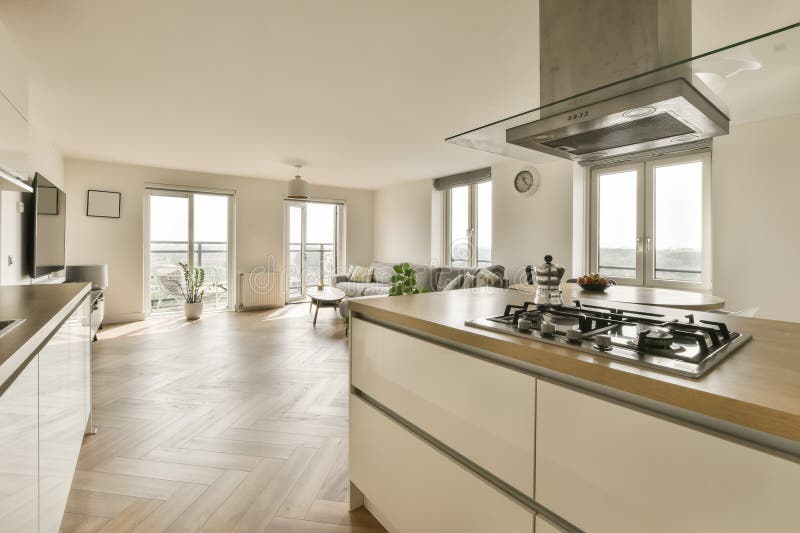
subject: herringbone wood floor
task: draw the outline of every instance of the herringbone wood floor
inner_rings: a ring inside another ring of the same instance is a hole
[[[100,432],[85,439],[62,526],[62,532],[167,532],[212,531],[322,532],[331,533],[385,531],[364,509],[349,514],[346,504],[348,485],[347,454],[347,346],[343,324],[333,309],[323,309],[314,328],[306,305],[295,305],[271,312],[208,314],[193,324],[179,318],[165,318],[107,328],[93,346],[93,387],[94,423]]]

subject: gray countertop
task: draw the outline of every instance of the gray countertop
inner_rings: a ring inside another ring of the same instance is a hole
[[[51,336],[55,332],[90,291],[90,283],[64,283],[54,284],[7,286],[0,287],[0,320],[26,319],[0,338],[0,390],[4,390],[10,378],[12,379],[31,357],[38,352]]]

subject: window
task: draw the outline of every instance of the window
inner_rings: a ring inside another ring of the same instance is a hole
[[[479,183],[454,187],[446,190],[445,259],[450,266],[486,266],[491,264],[492,220],[492,181],[484,181]]]
[[[711,289],[710,196],[710,153],[704,152],[676,157],[654,159],[643,162],[594,168],[591,173],[591,214],[590,269],[621,284],[696,289]]]
[[[151,314],[174,313],[182,308],[183,300],[182,288],[183,278],[180,263],[187,264],[190,269],[197,267],[204,269],[204,306],[214,309],[229,309],[233,307],[234,269],[233,249],[229,244],[233,242],[233,216],[234,198],[232,194],[204,192],[188,190],[153,189],[147,189],[145,208],[147,229],[144,242],[149,265],[147,269],[150,281],[145,286],[145,305]]]
[[[307,287],[316,285],[322,280],[327,284],[331,284],[336,271],[340,267],[343,219],[344,205],[336,203],[327,203],[286,201],[286,243],[288,247],[286,251],[286,267],[289,274],[289,283],[286,302],[305,300]]]

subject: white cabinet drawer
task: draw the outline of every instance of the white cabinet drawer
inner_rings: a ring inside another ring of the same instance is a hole
[[[800,488],[800,465],[678,424],[539,380],[537,394],[536,500],[582,529],[594,532],[664,532],[687,531],[709,532],[797,531]]]
[[[363,493],[368,505],[392,533],[533,533],[533,513],[470,471],[357,397],[350,395],[350,479]]]
[[[535,379],[528,375],[362,320],[354,319],[351,327],[352,385],[450,447],[529,496],[533,496],[535,414]]]

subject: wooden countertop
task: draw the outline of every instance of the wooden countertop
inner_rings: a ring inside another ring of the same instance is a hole
[[[440,293],[431,293],[409,296],[350,300],[351,311],[477,349],[484,350],[627,393],[766,433],[800,442],[800,324],[751,318],[732,317],[695,312],[697,319],[708,319],[726,322],[732,330],[750,334],[753,338],[702,378],[694,379],[671,375],[562,347],[465,326],[464,320],[500,314],[507,303],[520,303],[531,296],[518,291],[495,289],[474,289]],[[621,303],[621,308],[657,311],[671,318],[683,318],[683,311]],[[583,303],[604,304],[581,297]]]
[[[605,292],[585,291],[578,285],[574,283],[563,283],[562,288],[562,298],[566,304],[574,299],[582,299],[586,298],[604,301],[611,301],[635,304],[704,311],[723,308],[726,300],[710,294],[699,292],[660,288],[617,285],[608,287]],[[518,284],[510,288],[531,294],[535,292],[536,285]]]
[[[0,288],[0,320],[25,319],[23,323],[19,324],[0,338],[0,390],[4,390],[9,378],[14,378],[17,372],[41,347],[69,316],[83,298],[90,290],[90,283],[63,283],[57,284],[6,286]]]

